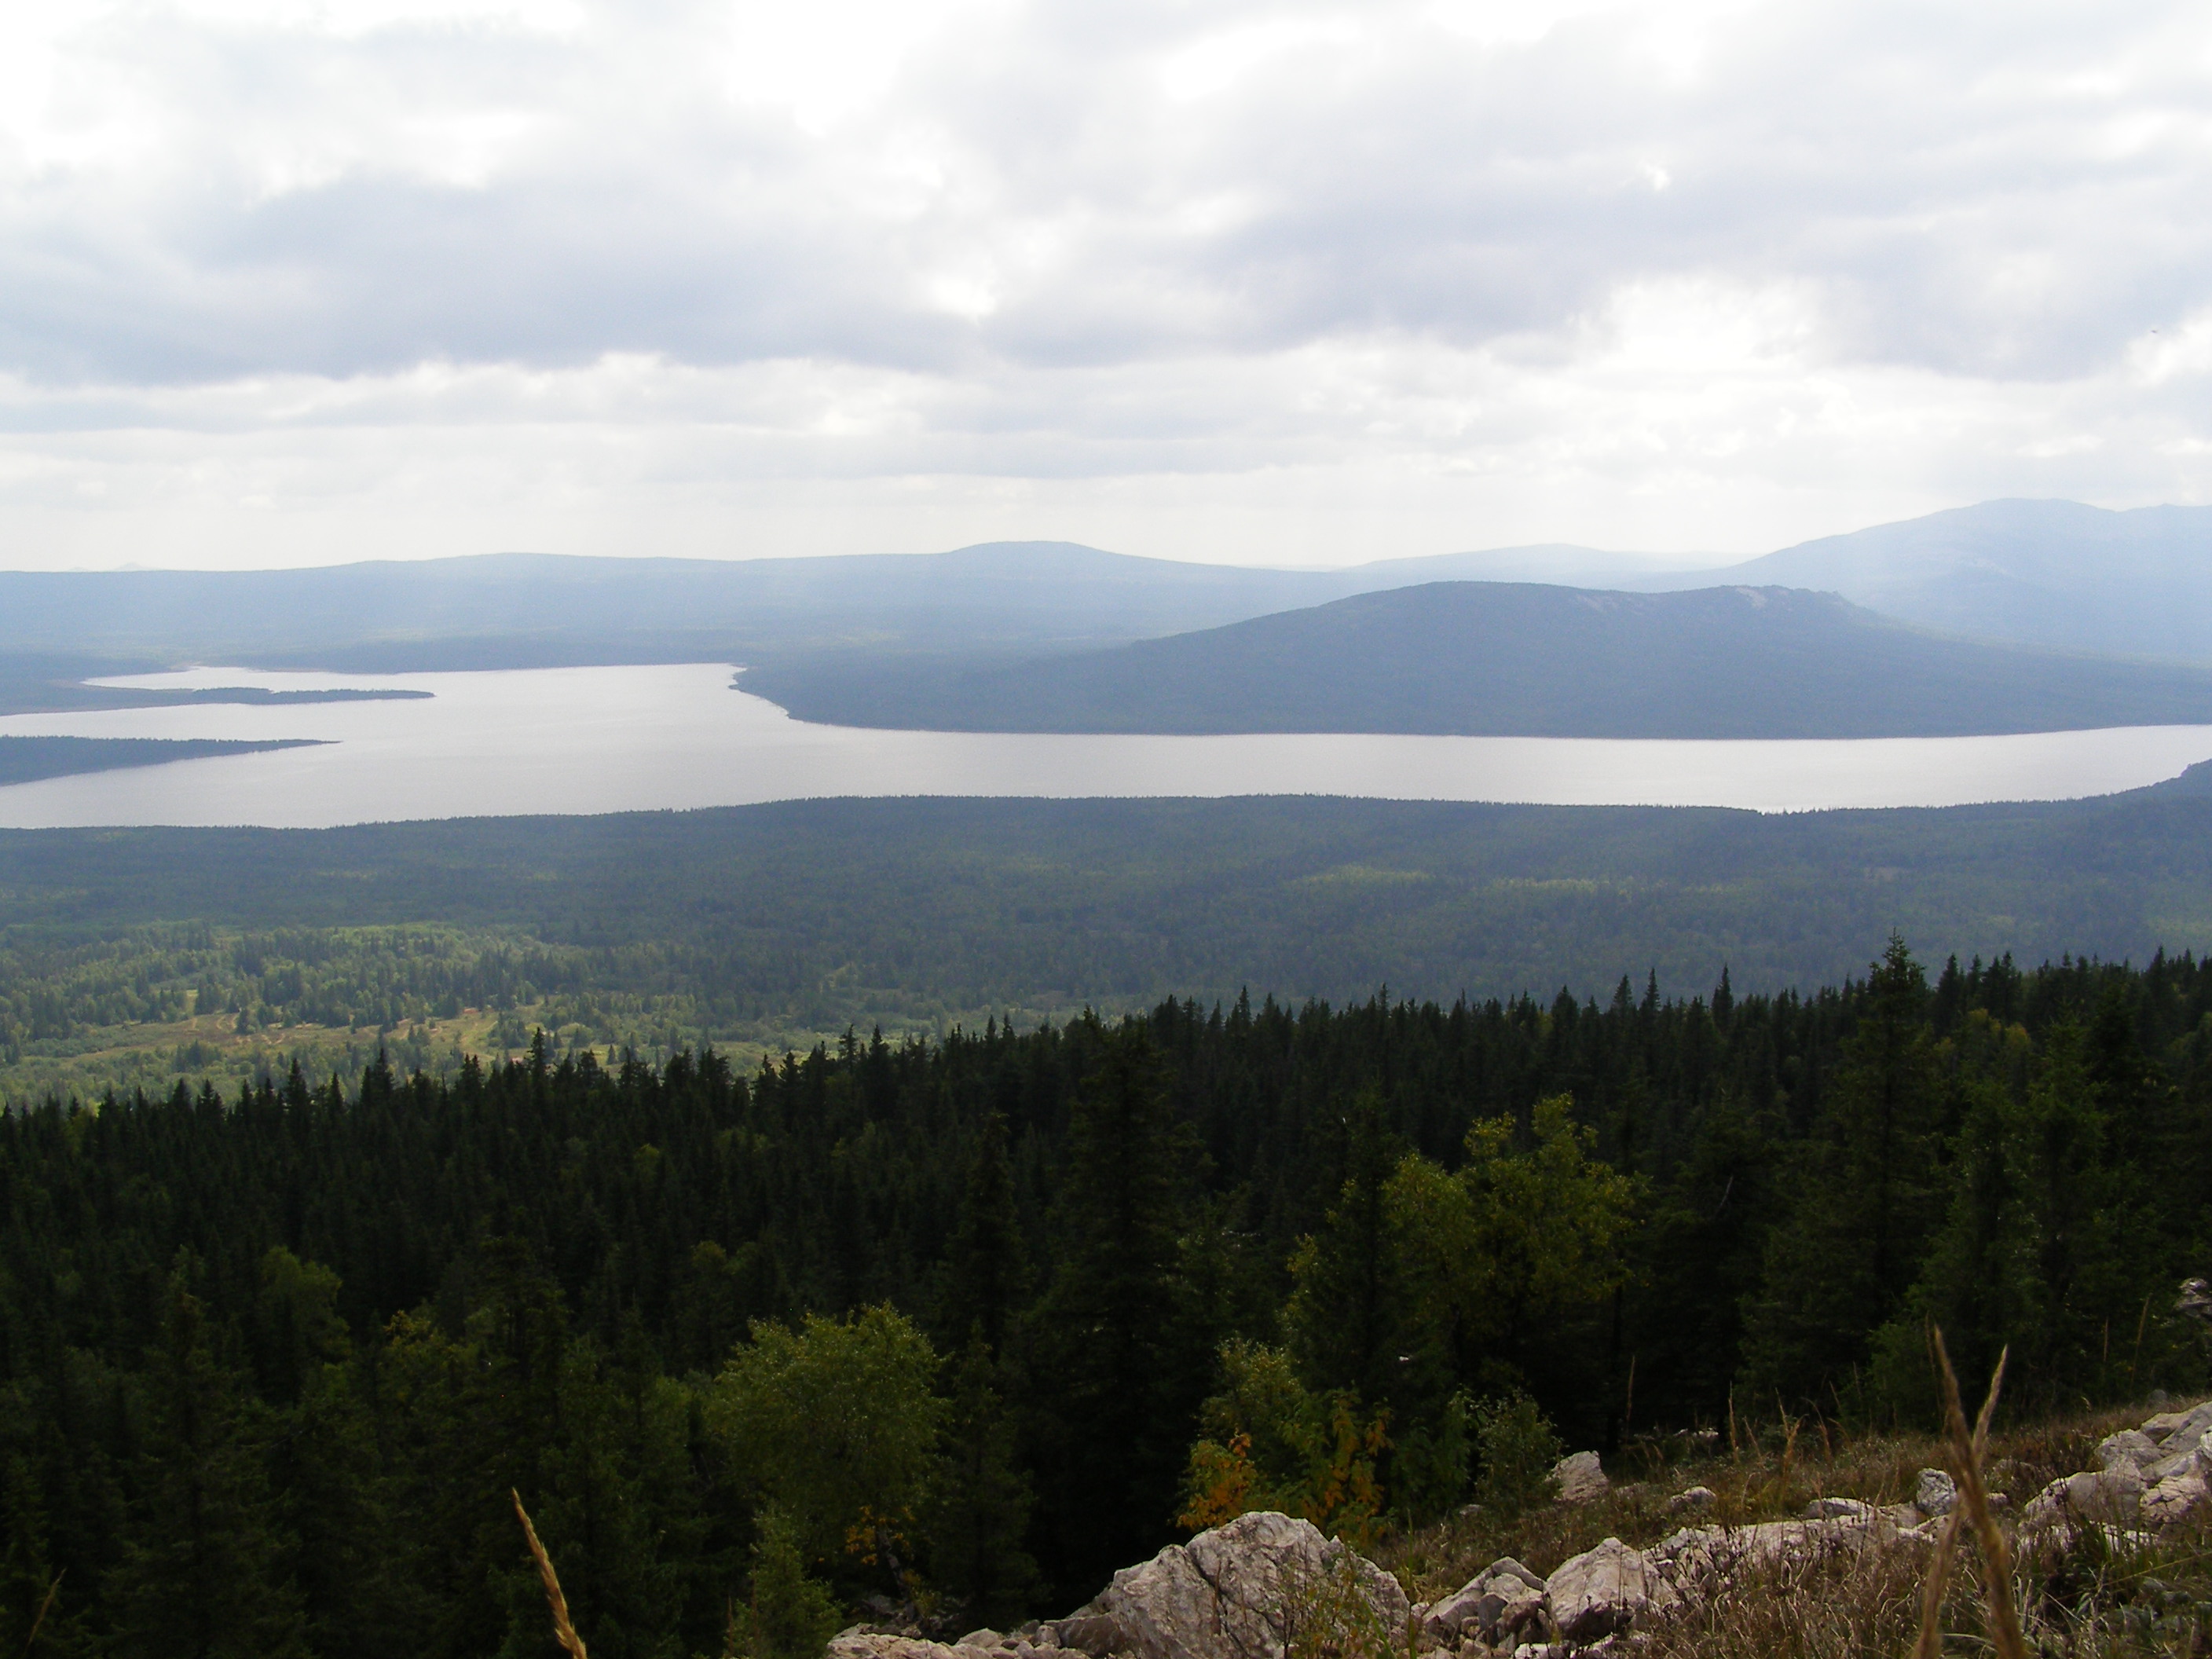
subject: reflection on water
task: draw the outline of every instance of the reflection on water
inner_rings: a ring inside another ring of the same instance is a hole
[[[116,681],[135,685],[262,685],[285,690],[378,684],[432,691],[432,700],[270,707],[209,706],[0,717],[0,732],[63,735],[332,739],[329,746],[193,761],[0,787],[0,827],[176,824],[319,827],[366,821],[704,807],[828,795],[1205,796],[1297,793],[1577,805],[1706,805],[1777,811],[2079,797],[2140,787],[2212,756],[2212,727],[2162,727],[1972,738],[1753,742],[1274,734],[1217,737],[955,733],[870,731],[798,723],[763,700],[729,690],[726,666],[690,665],[367,677],[213,669]]]

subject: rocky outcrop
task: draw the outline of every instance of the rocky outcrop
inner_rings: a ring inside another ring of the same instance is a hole
[[[1547,1582],[1510,1557],[1499,1559],[1457,1591],[1424,1610],[1420,1624],[1420,1638],[1431,1648],[1447,1648],[1470,1639],[1495,1648],[1541,1627],[1549,1605]]]
[[[1328,1539],[1310,1523],[1275,1512],[1255,1512],[1162,1551],[1148,1562],[1118,1571],[1101,1595],[1064,1619],[1035,1625],[1008,1636],[980,1630],[950,1645],[857,1626],[830,1643],[828,1659],[1007,1659],[1125,1656],[1128,1659],[1280,1659],[1304,1622],[1334,1621],[1401,1647],[1412,1610],[1396,1580],[1339,1541]]]
[[[1681,1605],[1680,1594],[1644,1553],[1631,1549],[1616,1538],[1607,1538],[1595,1548],[1563,1564],[1547,1580],[1550,1619],[1560,1639],[1579,1644],[1662,1620]]]
[[[2186,1410],[2156,1414],[2134,1430],[2124,1430],[2106,1437],[2095,1450],[2097,1468],[2053,1480],[2026,1506],[2021,1524],[2029,1530],[2070,1529],[2081,1523],[2124,1528],[2169,1524],[2203,1510],[2208,1501],[2208,1478],[2212,1473],[2212,1401]]]
[[[1395,1578],[1306,1522],[1273,1511],[1246,1515],[1120,1572],[1097,1597],[1070,1615],[1006,1633],[978,1629],[950,1644],[921,1640],[912,1631],[857,1626],[832,1639],[827,1659],[1281,1659],[1305,1637],[1342,1651],[1402,1652],[1410,1632],[1416,1652],[1467,1659],[1583,1659],[1632,1650],[1646,1633],[1702,1602],[1726,1595],[1741,1571],[1838,1553],[1904,1547],[1928,1549],[1960,1499],[1949,1474],[1930,1468],[1918,1471],[1911,1504],[1880,1507],[1843,1496],[1814,1498],[1799,1519],[1739,1526],[1688,1524],[1645,1550],[1610,1537],[1541,1578],[1520,1561],[1503,1557],[1436,1603],[1411,1607]],[[2100,1443],[2092,1468],[2053,1482],[2025,1508],[2022,1530],[2094,1525],[2121,1531],[2162,1524],[2205,1509],[2212,1472],[2212,1401],[2185,1410],[2163,1413]],[[1558,1468],[1562,1502],[1585,1502],[1608,1489],[1595,1454],[1577,1454]],[[1689,1520],[1716,1505],[1711,1489],[1693,1486],[1668,1500],[1668,1510]]]

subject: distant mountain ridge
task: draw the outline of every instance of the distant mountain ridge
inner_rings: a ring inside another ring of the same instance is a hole
[[[290,662],[357,671],[711,659],[734,649],[753,655],[830,647],[965,652],[1094,645],[1184,632],[1437,577],[1518,575],[1558,565],[1586,580],[1652,574],[1658,560],[1559,545],[1382,562],[1341,571],[1202,564],[1119,554],[1068,542],[987,543],[937,554],[726,560],[599,557],[517,553],[268,571],[0,572],[0,652],[124,657],[229,654],[266,667]]]
[[[1629,580],[1623,586],[1649,590],[1698,588],[1719,580],[1808,588],[1839,593],[1854,603],[1927,629],[2076,650],[2173,660],[2212,662],[2212,506],[2159,506],[2117,512],[2065,501],[2004,499],[1800,544],[1724,569],[1686,572],[1656,580]]]
[[[997,665],[842,659],[769,665],[743,675],[739,687],[772,698],[802,720],[862,726],[1030,732],[1339,732],[1630,738],[1825,738],[1950,735],[2212,721],[2212,669],[2114,661],[1923,634],[1827,595],[1779,587],[1729,586],[1654,595],[1528,584],[1451,582],[1390,590],[1163,639]]]
[[[2191,679],[2131,678],[2115,668],[1974,656],[1966,638],[2212,667],[2212,507],[2167,507],[2115,513],[2069,501],[1996,501],[1802,544],[1723,570],[1664,571],[1657,556],[1551,544],[1404,559],[1328,571],[1196,564],[1048,541],[984,544],[939,554],[735,560],[580,557],[520,553],[261,572],[0,573],[0,713],[165,699],[81,689],[87,676],[201,662],[378,672],[714,660],[748,665],[749,682],[829,717],[877,723],[904,697],[937,722],[1054,719],[1083,729],[1199,729],[1207,719],[1271,730],[1262,703],[1325,723],[1307,729],[1473,729],[1477,720],[1550,720],[1579,731],[1659,724],[1715,732],[1752,717],[1723,715],[1686,669],[1652,641],[1552,639],[1565,683],[1611,685],[1621,708],[1573,708],[1566,690],[1521,684],[1447,691],[1439,667],[1399,676],[1387,692],[1373,672],[1340,664],[1314,679],[1330,647],[1319,635],[1295,647],[1304,669],[1245,662],[1240,674],[1284,682],[1256,702],[1225,686],[1170,709],[1170,682],[1133,684],[1126,713],[1108,713],[1101,679],[1089,697],[1024,664],[1054,655],[1078,677],[1105,674],[1095,653],[1190,635],[1440,581],[1510,587],[1573,581],[1587,591],[1651,595],[1733,587],[1830,592],[1888,618],[1961,637],[1943,648],[1875,635],[1864,614],[1814,641],[1811,611],[1713,643],[1713,674],[1778,711],[1765,722],[1807,731],[1840,729],[1857,718],[1821,701],[1898,712],[1906,732],[2099,724],[2130,710],[2195,708]],[[981,688],[995,675],[1036,687],[1026,714],[994,706]],[[1367,648],[1377,663],[1419,635],[1423,618],[1411,614]],[[1502,637],[1483,650],[1528,678],[1547,671]],[[1633,690],[1601,657],[1624,652],[1645,672]],[[1218,673],[1246,644],[1227,639],[1212,646]],[[1346,687],[1350,703],[1318,706],[1314,686]],[[1285,651],[1296,626],[1276,622],[1265,635]]]

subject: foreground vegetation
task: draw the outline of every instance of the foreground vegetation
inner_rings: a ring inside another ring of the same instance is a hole
[[[1216,1507],[1267,1500],[1363,1539],[1406,1537],[1474,1497],[1488,1509],[1561,1438],[1619,1451],[1701,1425],[1744,1443],[1791,1421],[1798,1468],[1929,1419],[1923,1323],[1940,1320],[1969,1374],[2011,1341],[2015,1421],[2195,1382],[2203,1360],[2165,1310],[2212,1243],[2212,966],[1951,965],[1930,981],[1899,944],[1864,979],[1816,994],[1667,1000],[1623,983],[1608,1001],[1200,1007],[896,1043],[857,1036],[745,1073],[690,1050],[657,1065],[534,1040],[513,1061],[406,1077],[373,1062],[353,1085],[307,1078],[32,1109],[0,1118],[0,1639],[22,1644],[49,1589],[51,1650],[265,1653],[543,1651],[543,1609],[507,1493],[521,1492],[600,1655],[714,1653],[763,1574],[825,1617],[880,1595],[981,1623],[1065,1608]]]
[[[1609,1536],[1646,1548],[1686,1524],[1733,1526],[1798,1516],[1814,1498],[1851,1498],[1881,1507],[1911,1502],[1919,1469],[1956,1467],[1950,1443],[1932,1434],[1855,1431],[1831,1422],[1772,1416],[1738,1425],[1735,1444],[1700,1454],[1686,1437],[1657,1435],[1631,1441],[1614,1457],[1615,1485],[1590,1503],[1487,1505],[1437,1525],[1382,1540],[1376,1553],[1420,1601],[1447,1595],[1503,1554],[1545,1574]],[[2014,1595],[2034,1651],[2094,1659],[2201,1654],[2212,1645],[2212,1522],[2201,1515],[2157,1531],[2112,1535],[2094,1529],[2015,1537]],[[1921,1627],[1929,1552],[1900,1546],[1890,1550],[1830,1552],[1748,1563],[1736,1570],[1725,1596],[1694,1601],[1680,1620],[1654,1630],[1645,1651],[1663,1659],[1899,1659],[1912,1651]],[[1984,1468],[2014,1516],[2051,1480],[2095,1464],[2094,1448],[2107,1435],[2137,1424],[2160,1404],[2040,1416],[1993,1435]],[[1981,1571],[1971,1541],[1963,1547],[1940,1614],[1948,1654],[1989,1650]],[[1715,1495],[1711,1506],[1690,1516],[1668,1507],[1669,1497],[1695,1485]]]

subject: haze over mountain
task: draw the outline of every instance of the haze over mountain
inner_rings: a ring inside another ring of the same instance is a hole
[[[1716,579],[1832,591],[1862,605],[1927,628],[2085,651],[2212,663],[2212,507],[2160,506],[2117,512],[2065,501],[2000,500],[1804,543],[1727,568],[1678,573],[1658,581],[1626,580],[1628,587],[1679,589],[1707,586]]]
[[[212,662],[367,672],[726,659],[811,718],[992,726],[1052,724],[1066,730],[1755,731],[2001,731],[2205,717],[2193,678],[1939,642],[1797,598],[1662,617],[1627,605],[1624,593],[1705,590],[1723,576],[1745,591],[1820,590],[1927,629],[2069,650],[2212,664],[2212,507],[2160,507],[2121,514],[2063,501],[1998,501],[1806,544],[1720,571],[1658,571],[1659,557],[1548,544],[1307,570],[1184,563],[1056,542],[990,543],[939,554],[721,561],[509,554],[263,572],[0,573],[0,710],[122,705],[152,695],[86,690],[76,683],[96,672]],[[1445,580],[1504,586],[1573,581],[1613,593],[1599,609],[1547,610],[1502,593],[1288,618],[1287,614]],[[1085,654],[1263,619],[1256,631],[1119,657]],[[1336,630],[1389,617],[1356,647]],[[1075,653],[1050,672],[1024,663]]]
[[[1534,584],[1444,582],[1382,592],[1173,637],[997,666],[840,660],[769,665],[739,682],[806,720],[853,725],[967,730],[1161,732],[1354,732],[1635,738],[1824,738],[1984,733],[2212,720],[2212,669],[2094,659],[2027,647],[1937,637],[1906,628],[1832,596],[1778,587],[1730,586],[1662,594],[1598,592]]]
[[[585,557],[520,553],[266,571],[0,572],[7,649],[120,653],[237,652],[325,661],[380,662],[428,654],[446,666],[503,665],[519,652],[590,652],[600,661],[665,659],[669,651],[825,641],[957,648],[981,644],[1101,643],[1191,630],[1381,588],[1448,579],[1612,581],[1665,575],[1667,559],[1555,544],[1388,560],[1331,571],[1197,563],[1109,552],[1070,542],[987,543],[937,554],[731,560]],[[471,651],[492,653],[493,663],[465,661]]]

